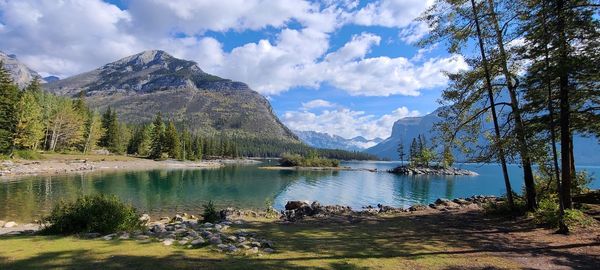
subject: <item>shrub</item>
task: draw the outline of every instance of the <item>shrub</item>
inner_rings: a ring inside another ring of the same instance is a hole
[[[483,205],[483,208],[486,213],[491,215],[506,216],[520,216],[526,214],[526,203],[524,199],[513,192],[514,209],[510,207],[507,200],[505,199],[498,203],[496,202],[489,202]]]
[[[116,196],[96,195],[81,196],[74,201],[68,202],[61,201],[54,207],[49,216],[43,218],[43,222],[48,225],[43,230],[44,233],[51,234],[65,234],[86,233],[93,232],[105,234],[121,231],[133,231],[142,227],[139,217],[135,208],[120,201]]]
[[[534,221],[538,224],[547,226],[552,227],[558,227],[560,219],[560,211],[557,199],[554,195],[553,197],[540,200],[537,210],[533,214]],[[564,213],[564,221],[566,225],[570,228],[578,226],[588,226],[593,224],[593,219],[585,215],[582,211],[575,209],[566,209]]]
[[[15,150],[13,153],[15,158],[17,158],[27,160],[38,160],[42,158],[41,154],[39,152],[32,150]]]
[[[215,207],[212,201],[209,201],[207,204],[203,205],[204,209],[202,216],[205,223],[206,222],[214,223],[220,220],[220,216]]]

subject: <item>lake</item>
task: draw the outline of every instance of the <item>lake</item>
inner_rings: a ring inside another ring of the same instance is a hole
[[[288,200],[316,200],[324,204],[335,204],[348,205],[355,209],[359,209],[363,206],[381,204],[399,207],[407,207],[414,204],[423,204],[432,202],[438,198],[452,198],[476,195],[504,195],[504,186],[499,165],[459,164],[457,167],[476,171],[480,176],[400,176],[382,172],[356,171],[284,171],[258,169],[259,165],[234,165],[216,169],[195,169],[161,170],[126,172],[103,172],[49,176],[30,176],[7,180],[0,180],[0,220],[10,220],[29,222],[48,212],[54,204],[62,199],[69,200],[81,194],[113,194],[155,217],[172,214],[177,211],[198,214],[202,211],[202,205],[211,200],[221,207],[231,206],[252,209],[265,208],[268,203],[281,210]],[[393,168],[399,162],[343,162],[342,165],[358,168],[385,170]],[[522,190],[522,171],[517,165],[510,165],[509,170],[514,190]],[[592,188],[600,189],[600,166],[578,166],[577,170],[588,170],[593,176]]]

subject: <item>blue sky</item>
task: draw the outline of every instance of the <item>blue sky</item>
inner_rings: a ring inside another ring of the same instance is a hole
[[[431,4],[432,0],[372,0],[368,1],[294,0],[269,1],[265,0],[196,1],[182,0],[69,0],[61,2],[38,0],[0,0],[0,50],[18,55],[19,59],[43,75],[56,75],[63,78],[90,70],[123,57],[148,49],[162,49],[177,57],[196,61],[203,70],[223,77],[245,82],[269,99],[278,117],[292,129],[321,131],[346,137],[363,136],[369,138],[389,136],[393,122],[402,117],[421,115],[435,110],[441,89],[446,85],[445,71],[451,72],[466,68],[464,60],[459,56],[447,54],[441,45],[421,49],[409,44],[427,33],[427,27],[413,20]]]

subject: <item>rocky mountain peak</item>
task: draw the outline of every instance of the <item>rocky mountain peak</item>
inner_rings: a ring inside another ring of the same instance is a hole
[[[1,51],[0,52],[0,61],[3,65],[5,69],[7,69],[12,78],[20,88],[24,88],[35,78],[40,78],[41,76],[36,72],[31,69],[26,65],[17,59],[16,55],[12,54],[7,54]]]
[[[116,92],[137,93],[146,93],[171,89],[210,89],[214,90],[225,89],[249,89],[247,85],[229,80],[205,73],[195,62],[176,58],[161,50],[148,50],[118,60],[100,67],[94,70],[62,80],[49,83],[46,88],[54,92],[65,95],[75,95],[84,90],[89,95],[112,94]]]

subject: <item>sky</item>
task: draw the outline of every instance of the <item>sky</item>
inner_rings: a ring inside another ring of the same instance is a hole
[[[444,72],[455,72],[468,67],[462,56],[448,54],[440,44],[422,48],[413,44],[428,33],[428,26],[415,20],[434,0],[382,0],[378,1],[332,0],[78,0],[0,0],[0,50],[10,54],[16,54],[18,58],[43,76],[53,75],[63,78],[91,70],[124,57],[146,50],[161,49],[176,57],[195,61],[206,72],[245,83],[269,99],[277,116],[291,129],[319,131],[350,138],[357,136],[388,138],[395,121],[403,117],[424,115],[435,110],[441,91],[448,82]]]

